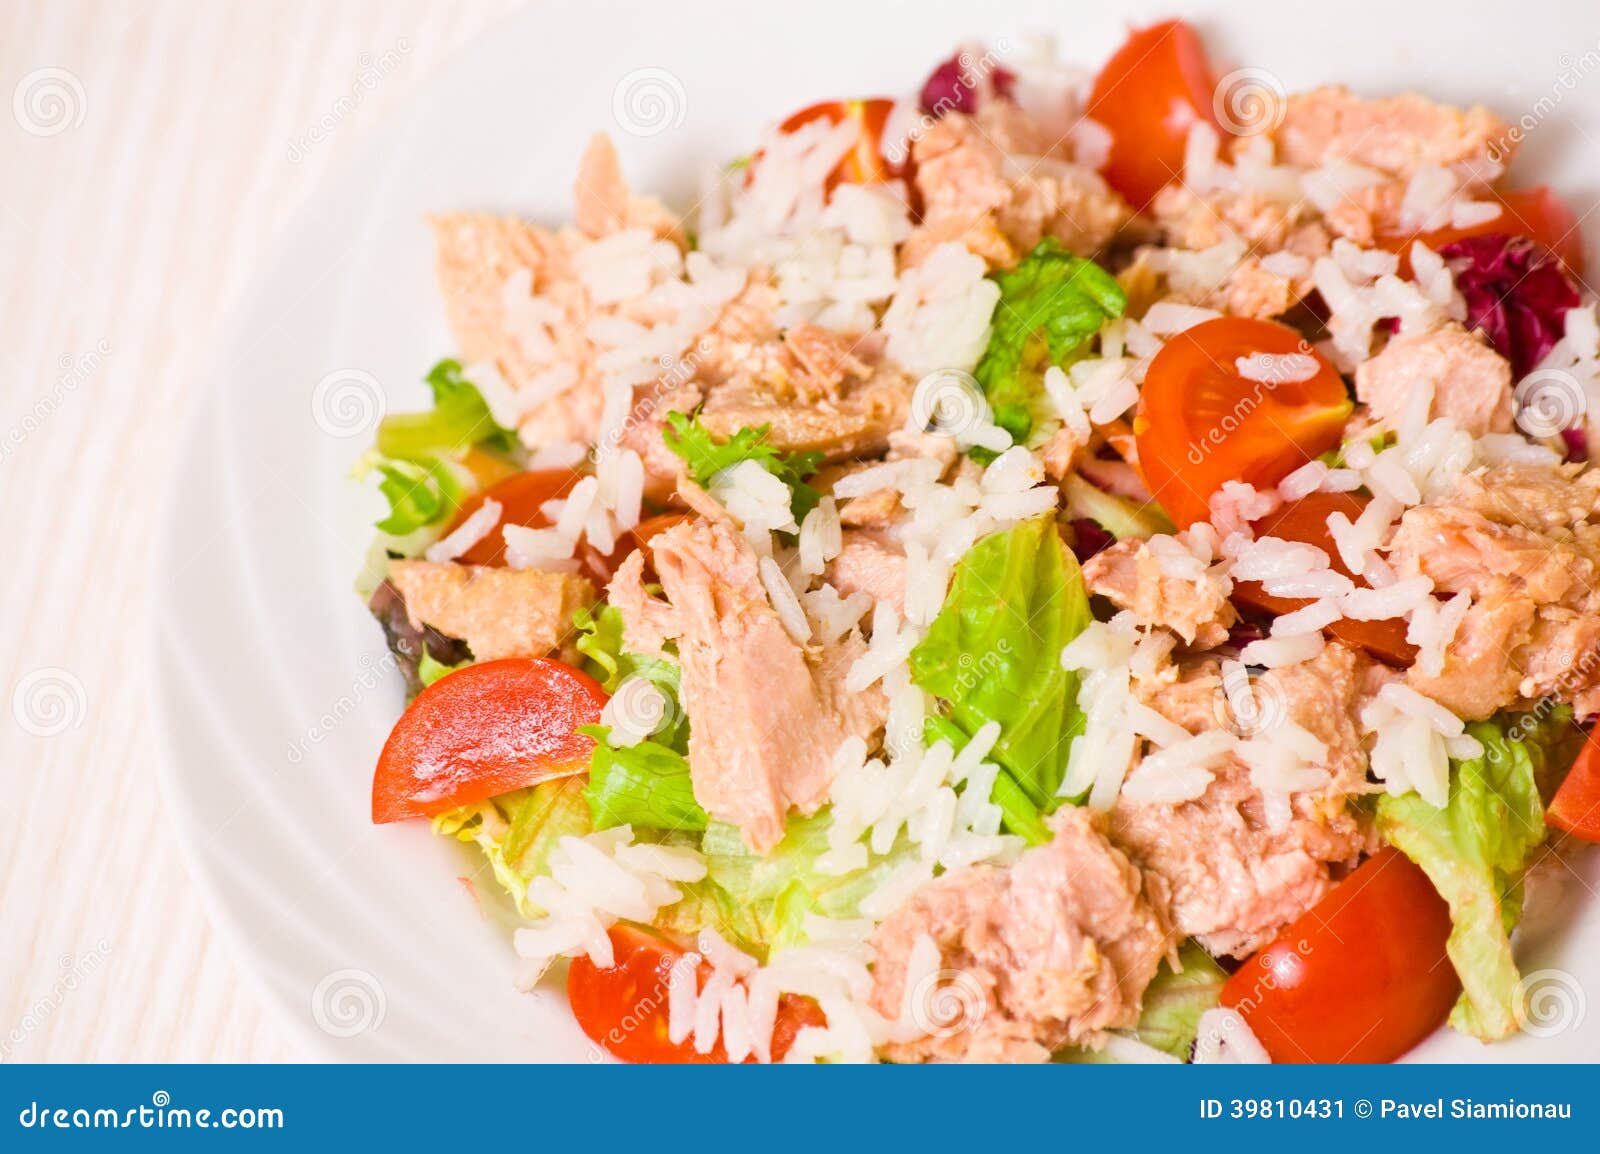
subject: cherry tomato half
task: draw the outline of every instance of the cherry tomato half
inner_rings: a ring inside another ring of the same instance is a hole
[[[1454,241],[1482,235],[1508,234],[1525,236],[1554,254],[1575,276],[1581,276],[1584,268],[1583,242],[1576,213],[1547,186],[1536,187],[1497,194],[1504,210],[1499,217],[1464,228],[1445,228],[1421,233],[1384,235],[1377,238],[1377,243],[1387,250],[1401,254],[1401,272],[1410,275],[1409,251],[1412,240],[1419,240],[1435,251]]]
[[[1216,124],[1213,78],[1203,45],[1193,28],[1181,20],[1172,20],[1135,30],[1103,67],[1093,85],[1087,116],[1108,128],[1112,138],[1109,157],[1102,175],[1136,208],[1143,209],[1163,186],[1182,175],[1189,130],[1197,122]]]
[[[1579,839],[1590,842],[1600,842],[1600,728],[1596,728],[1590,735],[1548,808],[1545,819],[1550,826]]]
[[[433,815],[552,779],[586,772],[594,740],[575,731],[581,726],[597,724],[608,695],[591,677],[563,663],[543,658],[509,658],[471,665],[446,675],[418,694],[396,724],[382,750],[373,780],[372,817],[375,824]]]
[[[831,124],[852,122],[857,128],[856,143],[830,174],[826,182],[829,191],[839,183],[876,184],[895,179],[900,174],[882,152],[885,125],[895,102],[882,98],[819,102],[801,110],[783,121],[779,130],[787,135],[816,120],[824,120]]]
[[[708,1054],[697,1053],[691,1038],[674,1044],[668,1036],[668,984],[672,967],[684,952],[664,937],[644,929],[619,923],[608,931],[614,952],[614,966],[601,969],[584,955],[571,961],[568,977],[569,1000],[580,1027],[593,1041],[623,1061],[644,1064],[727,1063],[727,1054],[720,1037]],[[826,1025],[826,1018],[812,999],[785,994],[780,1000],[771,1051],[772,1061],[782,1061],[802,1027]],[[709,976],[710,966],[703,963],[698,975],[702,986]]]
[[[1154,496],[1180,529],[1209,517],[1209,499],[1229,480],[1245,481],[1261,489],[1274,486],[1291,471],[1336,445],[1353,406],[1341,376],[1294,330],[1277,322],[1224,316],[1196,325],[1173,337],[1153,359],[1148,369],[1134,424],[1140,469]],[[1309,380],[1268,382],[1245,379],[1236,360],[1256,354],[1312,356],[1318,369]]]
[[[1387,846],[1360,866],[1273,942],[1260,950],[1226,981],[1220,1002],[1240,1013],[1277,1063],[1384,1063],[1396,1060],[1442,1025],[1460,992],[1460,983],[1445,950],[1451,926],[1449,908],[1422,870],[1400,852]]]
[[[1365,586],[1344,564],[1327,526],[1328,517],[1338,511],[1354,522],[1370,500],[1354,493],[1315,493],[1286,504],[1253,524],[1257,534],[1308,544],[1323,550],[1330,557],[1330,567]],[[1414,662],[1418,648],[1405,640],[1406,626],[1402,619],[1361,620],[1340,618],[1326,629],[1329,634],[1351,645],[1362,648],[1377,659],[1398,667]],[[1232,600],[1251,608],[1279,616],[1311,604],[1311,599],[1285,598],[1267,594],[1259,582],[1236,582]]]

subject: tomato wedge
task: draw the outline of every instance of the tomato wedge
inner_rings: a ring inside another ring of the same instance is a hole
[[[1423,871],[1396,849],[1386,847],[1370,858],[1273,942],[1260,950],[1226,981],[1220,1002],[1240,1013],[1277,1063],[1384,1063],[1396,1060],[1444,1023],[1461,989],[1445,948],[1451,927],[1449,909]]]
[[[1182,175],[1189,129],[1197,122],[1216,124],[1213,77],[1201,40],[1190,24],[1175,19],[1135,30],[1103,67],[1093,84],[1087,116],[1108,128],[1112,138],[1108,160],[1102,175],[1137,209],[1145,208],[1163,186]]]
[[[623,1061],[645,1064],[727,1063],[727,1054],[720,1037],[708,1054],[697,1053],[690,1038],[674,1044],[668,1034],[668,981],[672,967],[684,952],[664,937],[643,928],[618,923],[608,931],[614,951],[614,966],[601,969],[584,955],[571,961],[568,977],[568,996],[579,1025],[595,1043]],[[803,1027],[826,1025],[826,1019],[813,999],[784,994],[780,1000],[772,1041],[772,1060],[780,1062]],[[710,966],[703,963],[698,975],[702,986],[709,976]]]
[[[872,184],[884,183],[901,175],[882,152],[884,132],[894,101],[882,98],[820,102],[797,112],[781,123],[780,132],[789,133],[820,119],[834,125],[852,121],[858,130],[856,144],[830,173],[825,186],[830,192],[838,183]]]
[[[1550,826],[1583,841],[1600,842],[1600,728],[1593,730],[1547,809],[1546,820]]]
[[[582,475],[575,470],[559,469],[518,472],[465,499],[449,527],[451,531],[478,510],[486,500],[493,499],[502,506],[501,524],[544,528],[552,523],[541,509],[546,502],[566,497]],[[463,564],[486,566],[502,566],[506,565],[504,538],[497,527],[457,558]]]
[[[1421,233],[1384,235],[1376,239],[1385,250],[1400,253],[1402,274],[1410,275],[1409,251],[1412,240],[1419,240],[1435,251],[1447,244],[1470,237],[1499,234],[1523,235],[1554,254],[1574,275],[1581,276],[1584,268],[1583,242],[1576,213],[1546,185],[1496,194],[1504,209],[1500,217],[1464,228],[1445,228]]]
[[[1173,337],[1153,359],[1148,369],[1134,424],[1140,469],[1154,496],[1180,529],[1209,517],[1208,501],[1228,480],[1241,480],[1262,488],[1274,487],[1287,473],[1337,445],[1353,404],[1337,371],[1294,330],[1277,322],[1224,316],[1198,324]],[[1237,368],[1236,360],[1256,354],[1309,356],[1316,361],[1316,373],[1308,380],[1270,383],[1246,379]]]
[[[1327,526],[1328,517],[1338,511],[1354,522],[1370,500],[1354,493],[1314,493],[1283,506],[1253,524],[1258,535],[1311,544],[1329,554],[1330,567],[1365,586],[1344,564]],[[1406,625],[1401,619],[1355,620],[1342,618],[1329,625],[1326,632],[1390,665],[1406,666],[1415,660],[1417,648],[1406,640]],[[1232,600],[1253,609],[1279,615],[1310,605],[1310,599],[1286,598],[1268,594],[1257,581],[1235,583]]]
[[[491,498],[502,505],[501,525],[519,525],[536,528],[549,526],[552,522],[542,509],[546,502],[566,497],[583,474],[574,470],[557,469],[520,472],[496,482],[465,500],[447,529],[453,530]],[[623,534],[610,553],[603,553],[582,541],[576,554],[582,573],[597,585],[602,586],[608,582],[622,560],[638,546],[637,534],[648,524],[648,520],[628,534]],[[498,526],[457,558],[463,564],[501,567],[507,564],[504,538]]]
[[[563,663],[543,658],[509,658],[471,665],[449,674],[421,691],[399,719],[382,750],[373,780],[372,817],[376,824],[433,815],[551,779],[586,772],[594,740],[575,731],[581,726],[597,724],[608,695],[591,677]]]

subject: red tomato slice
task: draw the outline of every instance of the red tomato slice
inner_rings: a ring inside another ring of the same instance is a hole
[[[1326,524],[1329,516],[1338,511],[1354,522],[1370,500],[1354,493],[1314,493],[1286,505],[1253,524],[1258,534],[1312,545],[1329,554],[1331,568],[1364,585],[1344,564]],[[1377,659],[1392,665],[1407,666],[1416,659],[1417,647],[1405,640],[1406,626],[1401,619],[1360,620],[1340,618],[1326,629],[1331,636],[1364,649]],[[1249,607],[1279,616],[1311,604],[1310,599],[1285,598],[1267,594],[1258,582],[1236,582],[1232,600]]]
[[[1272,943],[1256,953],[1225,983],[1220,1002],[1240,1013],[1276,1063],[1386,1063],[1399,1058],[1444,1023],[1461,987],[1445,948],[1452,924],[1448,908],[1423,871],[1397,850],[1385,847],[1364,863]]]
[[[597,724],[608,695],[592,678],[563,663],[543,658],[509,658],[471,665],[449,674],[420,692],[396,724],[381,753],[373,781],[372,816],[376,824],[436,814],[551,779],[586,772],[594,740],[575,731],[581,726]]]
[[[901,175],[882,153],[884,129],[895,102],[882,98],[820,102],[793,114],[780,124],[780,132],[790,133],[811,122],[822,119],[836,125],[850,120],[857,126],[856,146],[840,161],[826,181],[828,191],[840,183],[871,184],[884,183]]]
[[[1470,237],[1498,234],[1523,235],[1551,252],[1577,276],[1582,276],[1584,265],[1583,241],[1577,216],[1567,204],[1547,186],[1536,187],[1497,194],[1504,208],[1500,217],[1465,228],[1447,228],[1420,233],[1379,236],[1377,240],[1384,249],[1401,254],[1401,272],[1410,275],[1409,252],[1412,240],[1419,240],[1435,251],[1447,244]]]
[[[1262,488],[1273,487],[1289,472],[1335,446],[1353,407],[1341,376],[1295,330],[1272,321],[1223,317],[1201,323],[1173,337],[1152,360],[1146,375],[1134,424],[1140,469],[1154,496],[1180,529],[1209,517],[1208,500],[1228,480],[1241,480]],[[1244,379],[1237,370],[1236,360],[1254,354],[1311,356],[1318,361],[1318,372],[1308,381],[1271,384]]]
[[[1550,826],[1579,839],[1590,842],[1600,842],[1600,728],[1593,730],[1547,810],[1546,819]]]
[[[613,966],[602,970],[584,955],[571,961],[568,977],[568,996],[579,1025],[591,1039],[620,1060],[642,1064],[727,1063],[727,1056],[720,1038],[708,1054],[697,1053],[690,1038],[676,1044],[669,1040],[667,991],[671,968],[684,952],[662,936],[635,926],[617,924],[609,932],[615,956]],[[780,1062],[803,1027],[825,1025],[826,1018],[812,999],[784,994],[781,998],[772,1041],[772,1059]],[[709,976],[710,966],[703,963],[698,976],[702,986]]]
[[[1182,174],[1186,144],[1191,126],[1200,121],[1216,125],[1213,78],[1203,45],[1191,25],[1175,19],[1136,30],[1103,67],[1093,85],[1087,116],[1107,127],[1113,139],[1103,175],[1135,208],[1144,209],[1162,187]]]

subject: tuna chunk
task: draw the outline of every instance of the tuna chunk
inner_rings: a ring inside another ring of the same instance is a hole
[[[1336,85],[1289,96],[1283,120],[1275,135],[1280,161],[1312,168],[1334,161],[1346,161],[1409,177],[1423,164],[1449,166],[1488,160],[1492,149],[1503,163],[1508,163],[1515,140],[1504,123],[1480,105],[1467,110],[1432,102],[1414,93],[1379,99],[1363,99]]]
[[[940,244],[959,240],[994,266],[1007,267],[1033,248],[1044,236],[1055,236],[1067,249],[1087,256],[1106,246],[1131,215],[1127,204],[1092,170],[1065,163],[1056,156],[1012,156],[979,121],[954,111],[939,119],[913,146],[916,185],[924,203],[923,220],[902,248],[903,263],[913,266]]]
[[[572,633],[571,615],[594,600],[594,588],[577,575],[539,570],[472,566],[416,560],[398,560],[391,563],[389,579],[403,597],[412,628],[428,628],[464,641],[477,661],[510,657],[547,655],[559,649]]]
[[[1410,395],[1420,386],[1433,387],[1433,415],[1449,418],[1475,438],[1490,432],[1510,432],[1513,424],[1511,365],[1477,336],[1455,323],[1430,332],[1396,336],[1374,357],[1358,366],[1356,373],[1356,396],[1370,407],[1373,418],[1393,424],[1403,417]]]
[[[725,523],[697,519],[666,530],[652,541],[653,560],[666,600],[648,596],[642,586],[642,566],[630,558],[610,584],[609,598],[623,615],[628,646],[652,653],[668,639],[675,640],[682,671],[680,701],[690,720],[689,756],[695,798],[715,818],[738,826],[751,849],[765,854],[782,838],[788,810],[810,814],[828,799],[833,754],[848,736],[871,737],[884,721],[882,695],[857,695],[848,701],[841,685],[852,651],[808,653],[787,634],[760,581],[756,556],[740,535]]]
[[[633,196],[624,178],[617,153],[609,137],[602,133],[592,138],[580,162],[579,172],[574,185],[575,221],[579,230],[594,240],[627,229],[644,228],[663,238],[681,241],[678,219],[656,199]]]
[[[589,302],[572,266],[575,237],[558,236],[515,219],[484,214],[451,214],[431,218],[437,249],[437,277],[451,331],[462,360],[468,364],[486,363],[496,368],[503,384],[497,389],[481,378],[477,381],[500,422],[515,426],[529,445],[591,441],[597,431],[603,405],[600,378],[593,368],[594,350],[584,332],[591,315]]]
[[[873,1006],[889,1020],[905,1018],[929,1035],[888,1047],[893,1060],[1043,1061],[1064,1045],[1095,1045],[1107,1030],[1133,1026],[1138,1020],[1143,992],[1177,940],[1167,924],[1160,885],[1145,878],[1105,837],[1103,815],[1068,806],[1050,820],[1055,835],[1049,844],[1028,850],[1010,867],[979,866],[947,873],[921,890],[877,930]],[[919,977],[908,991],[908,973],[915,946],[925,937],[938,949],[939,984]],[[959,1021],[939,1013],[946,999],[961,1008]]]
[[[1226,578],[1207,569],[1174,540],[1166,537],[1161,545],[1133,539],[1118,542],[1085,562],[1083,574],[1089,592],[1105,597],[1120,609],[1131,610],[1141,625],[1172,629],[1188,643],[1205,648],[1223,643],[1237,615],[1229,599],[1232,587]]]
[[[888,603],[903,617],[907,582],[907,561],[903,550],[885,534],[871,531],[848,531],[843,534],[841,550],[829,564],[825,577],[846,597],[858,592],[867,594],[876,603]]]
[[[1592,522],[1600,503],[1600,474],[1575,474],[1573,467],[1503,466],[1465,477],[1447,503],[1414,508],[1404,513],[1391,544],[1390,561],[1402,575],[1426,574],[1440,593],[1471,593],[1473,602],[1446,651],[1442,673],[1428,678],[1414,668],[1407,677],[1413,685],[1465,718],[1483,718],[1505,707],[1546,696],[1571,703],[1581,716],[1600,709],[1600,539],[1600,526]]]
[[[817,398],[808,403],[800,402],[792,393],[751,378],[735,379],[710,389],[700,416],[704,426],[720,439],[727,439],[744,427],[771,426],[766,442],[785,452],[819,451],[832,458],[879,454],[887,447],[890,433],[905,424],[914,384],[898,367],[885,363],[874,368],[868,377],[842,385],[836,398]]]
[[[1271,671],[1256,680],[1252,689],[1265,726],[1278,716],[1294,722],[1328,745],[1326,786],[1292,795],[1293,817],[1284,829],[1270,829],[1261,796],[1243,763],[1229,756],[1214,768],[1214,779],[1199,799],[1175,804],[1119,799],[1111,815],[1111,838],[1135,863],[1170,886],[1173,925],[1181,934],[1197,937],[1213,954],[1244,956],[1272,938],[1325,895],[1345,869],[1374,847],[1369,825],[1347,802],[1365,791],[1365,761],[1354,719],[1361,690],[1363,660],[1341,645],[1330,643],[1319,658],[1301,665]],[[1193,734],[1217,729],[1228,715],[1218,662],[1209,659],[1185,664],[1176,678],[1137,687],[1148,704]]]

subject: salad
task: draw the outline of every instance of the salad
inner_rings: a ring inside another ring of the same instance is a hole
[[[1584,728],[1600,707],[1600,470],[1592,469],[1588,401],[1600,380],[1600,331],[1574,215],[1555,192],[1515,179],[1516,132],[1488,110],[1325,87],[1289,94],[1261,69],[1214,70],[1194,30],[1176,21],[1136,30],[1096,74],[1061,64],[1048,42],[963,46],[908,97],[834,100],[798,111],[712,169],[692,217],[630,190],[611,142],[597,135],[580,160],[572,224],[552,230],[512,217],[451,213],[434,218],[440,289],[456,347],[427,374],[432,409],[385,417],[361,466],[389,503],[360,584],[411,695],[376,764],[373,821],[420,821],[475,848],[514,908],[525,983],[564,983],[577,1021],[598,1046],[624,1061],[1394,1061],[1442,1025],[1491,1042],[1526,1027],[1531,993],[1512,944],[1526,895],[1600,830],[1600,756]]]

